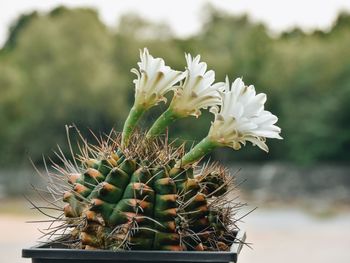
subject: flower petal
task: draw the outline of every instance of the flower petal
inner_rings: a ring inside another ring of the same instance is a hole
[[[132,68],[132,72],[136,74],[137,78],[134,80],[136,92],[135,93],[135,103],[139,104],[146,108],[149,108],[157,104],[162,101],[165,101],[164,96],[166,93],[173,89],[173,86],[178,82],[182,80],[186,75],[187,73],[173,70],[168,66],[166,66],[164,60],[160,58],[155,58],[151,55],[149,53],[148,49],[144,47],[144,51],[140,50],[140,62],[138,62],[139,70],[133,69]]]
[[[187,65],[186,69],[187,74],[184,83],[179,89],[180,91],[175,94],[170,106],[177,114],[184,117],[190,115],[199,116],[201,109],[206,109],[210,107],[213,107],[221,103],[221,95],[218,93],[224,89],[224,83],[219,83],[213,84],[215,80],[215,72],[212,70],[207,71],[207,64],[203,62],[200,62],[200,56],[198,55],[193,59],[190,54],[185,54]]]
[[[274,125],[277,121],[279,119],[268,111],[264,110],[264,105],[267,99],[265,93],[256,94],[254,86],[245,86],[241,78],[237,78],[232,84],[230,89],[228,78],[226,78],[225,86],[223,91],[219,93],[222,99],[222,104],[219,111],[217,107],[211,110],[215,115],[215,119],[209,132],[209,136],[215,139],[218,143],[232,147],[235,149],[239,149],[241,144],[245,145],[245,141],[249,141],[268,153],[268,148],[265,142],[266,138],[270,138],[283,139],[279,134],[281,130],[278,126]]]

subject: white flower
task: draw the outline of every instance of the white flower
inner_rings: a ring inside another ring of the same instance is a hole
[[[283,139],[280,135],[281,129],[275,125],[278,119],[277,117],[264,109],[264,105],[266,101],[266,95],[262,93],[257,94],[253,85],[245,86],[242,79],[238,78],[234,81],[230,90],[228,78],[226,81],[225,91],[221,93],[222,99],[222,104],[219,112],[218,109],[212,111],[216,115],[209,132],[209,138],[217,142],[222,145],[229,146],[237,150],[241,148],[241,144],[245,145],[246,141],[249,141],[256,145],[268,153],[268,146],[265,144],[266,138],[270,138]]]
[[[155,58],[149,54],[147,47],[142,52],[140,49],[140,62],[138,62],[139,70],[134,68],[130,71],[137,75],[137,79],[134,80],[135,86],[135,104],[143,106],[146,109],[158,104],[161,101],[167,102],[164,96],[168,91],[172,90],[173,85],[180,81],[185,77],[185,73],[183,72],[173,70],[168,66],[166,66],[163,59],[159,58]]]
[[[213,85],[215,78],[215,74],[213,70],[206,71],[207,69],[207,64],[203,62],[200,62],[200,57],[198,54],[193,60],[190,54],[186,54],[187,68],[187,75],[183,85],[177,88],[170,106],[174,112],[182,116],[193,115],[197,117],[201,114],[200,109],[206,109],[209,107],[215,106],[221,103],[221,97],[218,91],[223,90],[225,83],[217,83]]]

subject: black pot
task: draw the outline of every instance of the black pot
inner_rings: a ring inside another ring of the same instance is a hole
[[[138,263],[155,262],[159,263],[166,262],[185,262],[189,263],[194,262],[211,262],[220,263],[237,262],[237,258],[240,251],[245,240],[245,234],[243,231],[239,231],[236,237],[238,241],[232,245],[229,252],[193,251],[183,251],[179,252],[167,251],[121,251],[91,250],[68,249],[53,243],[22,250],[22,257],[27,258],[32,258],[32,263],[102,263],[131,263],[133,262]]]

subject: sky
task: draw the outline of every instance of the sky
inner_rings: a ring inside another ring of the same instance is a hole
[[[101,20],[109,26],[115,26],[120,16],[128,12],[135,12],[148,19],[155,22],[164,22],[169,24],[177,36],[185,37],[195,33],[200,29],[202,18],[202,8],[205,3],[209,3],[230,13],[237,14],[247,13],[253,21],[263,22],[270,28],[271,32],[279,32],[297,26],[299,26],[308,31],[315,29],[326,29],[331,26],[340,10],[348,10],[350,13],[350,0],[178,0],[174,1],[156,0],[66,0],[33,0],[29,1],[19,0],[0,0],[0,47],[3,44],[7,37],[9,25],[21,14],[35,10],[46,12],[59,5],[64,5],[70,7],[92,7],[98,10]]]

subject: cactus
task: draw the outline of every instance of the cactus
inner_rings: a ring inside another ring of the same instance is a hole
[[[132,70],[138,76],[134,82],[136,87],[134,104],[126,120],[121,134],[114,131],[103,138],[97,138],[97,145],[88,143],[79,133],[82,143],[78,144],[80,153],[74,154],[69,140],[72,160],[67,159],[59,149],[58,157],[61,164],[52,163],[56,173],[49,172],[49,191],[54,197],[54,202],[50,202],[54,210],[62,210],[56,203],[62,199],[64,203],[63,214],[53,219],[53,223],[63,223],[58,226],[49,228],[47,235],[58,237],[60,241],[71,246],[84,249],[133,250],[228,250],[232,243],[237,241],[235,236],[237,231],[235,213],[241,205],[232,199],[232,193],[235,188],[233,177],[221,164],[210,162],[200,165],[201,159],[217,147],[228,146],[236,150],[249,141],[267,152],[266,137],[282,139],[279,135],[280,128],[274,125],[278,118],[264,109],[265,94],[256,94],[253,86],[246,87],[241,79],[236,79],[230,90],[228,81],[212,85],[214,81],[214,71],[206,71],[206,64],[197,56],[194,60],[190,55],[186,55],[187,71],[183,72],[172,70],[159,58],[153,58],[146,49],[141,54],[140,71]],[[186,153],[185,143],[178,146],[176,140],[170,142],[167,136],[160,135],[168,124],[191,115],[198,117],[202,110],[210,107],[215,116],[207,136]],[[167,110],[158,119],[147,133],[133,131],[145,111],[161,102],[166,101],[165,93],[175,89],[174,97]],[[173,86],[185,77],[183,85]]]
[[[74,173],[62,170],[70,189],[64,192],[64,214],[68,223],[71,227],[70,240],[77,240],[75,244],[82,248],[91,249],[97,249],[186,250],[216,250],[220,247],[228,248],[234,240],[236,226],[225,214],[235,212],[232,206],[218,208],[218,204],[227,202],[227,195],[233,186],[232,178],[227,175],[227,171],[218,164],[208,165],[201,169],[194,164],[183,167],[177,167],[176,163],[183,155],[184,149],[183,145],[177,148],[167,145],[164,139],[159,138],[149,141],[141,134],[134,134],[129,142],[129,147],[122,151],[121,144],[121,136],[116,135],[112,144],[100,147],[84,144],[85,152],[78,160],[82,163]]]

